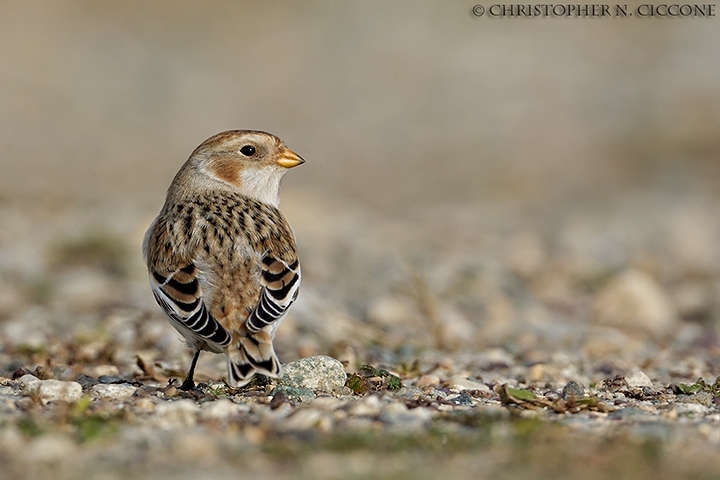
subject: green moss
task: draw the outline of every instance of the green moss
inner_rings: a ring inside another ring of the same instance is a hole
[[[45,428],[44,428],[37,422],[31,417],[24,417],[19,420],[18,425],[19,430],[25,435],[29,437],[35,437],[45,432]]]
[[[98,440],[113,434],[118,430],[119,424],[118,420],[113,417],[106,418],[105,416],[98,414],[90,414],[76,417],[71,422],[75,429],[75,436],[78,442],[83,443]]]

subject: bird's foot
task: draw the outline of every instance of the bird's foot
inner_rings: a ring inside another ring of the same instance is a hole
[[[188,378],[186,378],[182,384],[178,387],[176,387],[180,390],[187,391],[192,391],[196,389],[196,387],[194,381]]]

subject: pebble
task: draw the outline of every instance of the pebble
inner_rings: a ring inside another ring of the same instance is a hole
[[[455,391],[472,390],[476,390],[490,392],[490,388],[482,382],[474,381],[460,375],[456,375],[451,377],[450,382],[449,380],[448,388]]]
[[[19,379],[24,394],[29,396],[36,395],[44,405],[45,404],[56,401],[77,402],[82,396],[82,387],[79,383],[72,381],[63,381],[51,379],[45,380],[41,380],[31,375],[27,374]]]
[[[598,323],[613,326],[624,330],[645,332],[656,335],[663,335],[669,333],[677,326],[679,319],[673,303],[661,285],[650,275],[642,271],[634,269],[629,269],[616,277],[603,289],[596,295],[593,307],[594,313],[594,320]]]
[[[315,398],[315,394],[312,389],[307,388],[297,387],[293,387],[285,385],[279,385],[272,391],[270,395],[274,397],[277,394],[281,392],[285,394],[291,401],[303,403],[312,402]]]
[[[648,387],[652,387],[652,382],[650,378],[642,371],[638,371],[632,375],[624,378],[627,384],[630,388]]]
[[[83,389],[88,389],[99,382],[94,378],[84,374],[79,374],[73,379],[82,386]]]
[[[284,431],[297,431],[318,430],[324,432],[328,432],[332,431],[333,422],[331,416],[326,413],[316,409],[310,408],[302,408],[296,410],[293,414],[283,419],[277,425],[279,430]]]
[[[118,367],[114,365],[98,365],[92,369],[92,375],[96,377],[119,376],[120,373]],[[100,382],[103,383],[108,383],[106,382]]]
[[[453,396],[448,396],[445,400],[450,403],[457,406],[473,406],[474,402],[472,398],[465,393],[461,393],[461,394]]]
[[[98,378],[99,383],[106,384],[119,384],[126,383],[126,381],[122,378],[116,375],[100,375]]]
[[[6,386],[0,386],[0,395],[6,396],[11,395],[15,395],[15,391],[12,387]]]
[[[440,380],[439,376],[431,374],[427,374],[420,377],[417,381],[415,386],[419,388],[424,388],[432,386],[437,386],[440,384]]]
[[[715,412],[716,410],[699,403],[677,403],[672,407],[680,415],[684,414],[688,415],[704,415]]]
[[[390,403],[383,408],[380,415],[380,420],[392,429],[404,432],[420,431],[425,429],[432,418],[432,414],[429,409],[421,407],[409,409],[403,404],[397,403]]]
[[[199,408],[195,402],[191,400],[182,399],[180,400],[163,402],[157,405],[156,410],[156,414],[152,419],[152,423],[157,427],[163,429],[168,429],[194,426],[196,423],[196,419]]]
[[[321,355],[306,358],[290,363],[284,366],[284,374],[282,378],[276,381],[281,385],[290,387],[310,389],[316,392],[320,392],[338,395],[346,394],[348,390],[345,386],[347,375],[341,362],[333,358]]]
[[[202,404],[200,411],[200,418],[204,420],[224,420],[249,411],[250,410],[249,406],[235,403],[228,399],[222,398],[215,401]]]
[[[139,398],[132,404],[133,410],[137,413],[154,413],[156,410],[156,404],[149,398]]]
[[[22,392],[27,395],[32,394],[36,392],[38,387],[41,380],[33,375],[29,374],[25,374],[16,380],[21,384]]]
[[[714,404],[714,396],[708,392],[703,391],[690,395],[677,395],[677,402],[688,403],[693,403],[702,405],[708,407],[712,407]]]
[[[120,402],[125,401],[131,398],[137,390],[137,387],[126,384],[97,384],[90,388],[90,395],[95,399],[109,401],[116,401]]]
[[[349,413],[354,416],[365,417],[373,417],[379,415],[381,410],[382,404],[380,398],[375,395],[370,395],[355,402],[348,410]]]
[[[585,392],[583,386],[576,382],[572,380],[565,385],[562,391],[562,397],[566,399],[572,396],[579,397],[584,396]]]

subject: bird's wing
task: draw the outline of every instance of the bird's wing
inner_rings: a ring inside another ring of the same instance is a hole
[[[248,331],[255,333],[278,322],[285,314],[287,310],[297,297],[299,290],[301,272],[297,258],[290,263],[273,257],[268,254],[263,257],[261,264],[261,271],[260,282],[263,288],[257,305],[248,318],[246,325]]]
[[[156,271],[151,273],[151,285],[155,299],[169,317],[204,340],[222,346],[227,345],[230,341],[230,335],[208,311],[202,299],[202,291],[198,279],[199,271],[193,262],[170,273],[166,276]]]
[[[178,239],[174,239],[166,222],[156,220],[147,236],[145,250],[153,295],[166,314],[180,327],[187,329],[202,340],[222,347],[230,343],[230,335],[210,313],[204,303],[199,278],[201,271],[192,260],[185,259],[178,254]]]

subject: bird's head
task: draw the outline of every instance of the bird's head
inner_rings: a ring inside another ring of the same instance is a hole
[[[208,139],[195,149],[183,169],[193,176],[193,187],[210,188],[221,185],[258,200],[277,206],[279,199],[280,181],[287,170],[304,163],[304,159],[286,147],[280,139],[273,135],[262,131],[233,130],[220,133]]]

